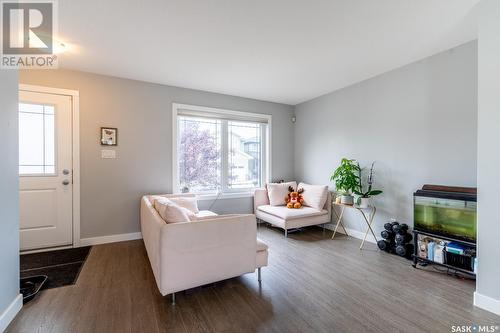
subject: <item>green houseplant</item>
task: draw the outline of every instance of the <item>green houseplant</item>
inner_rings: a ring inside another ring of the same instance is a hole
[[[359,184],[359,172],[360,170],[359,165],[354,159],[350,159],[342,158],[340,165],[331,175],[330,180],[335,183],[336,190],[341,194],[341,204],[354,204],[354,199],[352,195],[353,191],[357,191]]]
[[[383,191],[379,190],[372,189],[373,181],[373,176],[374,166],[375,162],[372,162],[369,174],[367,178],[367,187],[365,192],[362,181],[362,174],[361,176],[362,170],[358,165],[358,186],[353,192],[359,196],[358,202],[359,208],[366,208],[370,205],[370,201],[371,197],[383,193]]]

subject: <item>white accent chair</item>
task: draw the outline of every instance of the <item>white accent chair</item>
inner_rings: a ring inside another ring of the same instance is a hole
[[[258,220],[261,220],[269,223],[284,230],[286,239],[289,230],[314,225],[324,225],[331,222],[331,216],[332,210],[331,203],[332,199],[331,194],[328,190],[327,200],[322,210],[320,210],[310,207],[304,206],[299,209],[290,209],[285,206],[271,206],[269,202],[269,197],[266,189],[257,189],[254,194],[254,212]]]
[[[175,304],[175,293],[192,288],[253,272],[257,269],[259,284],[261,280],[261,267],[267,266],[268,260],[268,246],[256,239],[256,219],[254,214],[248,214],[218,215],[212,212],[200,211],[197,215],[204,216],[202,220],[189,222],[175,223],[166,223],[160,216],[151,202],[151,196],[144,196],[141,201],[141,229],[144,242],[156,282],[160,292],[164,296],[172,293],[172,303]],[[194,195],[162,195],[166,197],[195,196]]]

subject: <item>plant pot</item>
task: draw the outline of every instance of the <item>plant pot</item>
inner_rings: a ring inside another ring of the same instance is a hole
[[[354,200],[354,204],[358,205],[359,203],[359,199],[360,201],[361,196],[357,194],[353,194]]]
[[[371,202],[371,198],[369,197],[360,197],[358,201],[358,204],[359,208],[368,208],[370,206]]]
[[[354,197],[351,195],[342,195],[341,198],[341,204],[349,205],[353,205],[354,203]]]

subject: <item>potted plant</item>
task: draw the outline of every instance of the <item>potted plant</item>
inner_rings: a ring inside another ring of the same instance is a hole
[[[377,195],[381,194],[383,192],[380,190],[376,190],[372,189],[373,181],[374,161],[372,163],[369,174],[367,180],[367,188],[365,192],[363,189],[362,178],[361,173],[362,169],[358,166],[357,171],[358,169],[358,180],[359,182],[357,187],[354,191],[355,194],[359,195],[358,204],[360,208],[366,208],[370,206],[371,197]]]
[[[352,195],[352,192],[358,189],[359,183],[359,165],[354,159],[350,159],[342,158],[340,165],[332,174],[330,178],[335,184],[336,189],[341,195],[341,199],[340,203],[344,204],[353,205],[354,203],[354,199]]]

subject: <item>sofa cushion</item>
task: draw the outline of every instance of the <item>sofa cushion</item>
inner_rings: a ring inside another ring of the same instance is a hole
[[[180,206],[190,210],[192,212],[196,214],[200,212],[199,211],[197,203],[197,198],[195,197],[173,197],[168,199]]]
[[[304,206],[299,209],[290,209],[285,206],[278,206],[264,205],[258,207],[258,211],[259,210],[264,212],[286,220],[290,220],[295,219],[307,217],[317,216],[321,215],[328,214],[328,210],[320,210],[310,207]]]
[[[152,206],[155,207],[155,201],[162,198],[166,198],[166,197],[159,195],[152,195],[150,196],[149,197],[149,201],[150,201]]]
[[[304,183],[300,183],[298,187],[304,190],[302,194],[304,200],[303,205],[311,207],[320,210],[324,208],[328,195],[328,186],[324,185],[311,185]]]
[[[177,204],[177,205],[185,208],[188,209],[195,214],[199,212],[198,206],[197,203],[197,198],[194,196],[180,196],[178,197],[170,195],[150,195],[149,199],[154,208],[155,204],[155,201],[159,199],[167,199]]]
[[[180,206],[175,203],[169,199],[163,197],[159,197],[154,200],[154,207],[165,222],[168,223],[191,222],[189,221],[196,219],[196,215],[188,209]]]
[[[196,218],[201,219],[211,217],[217,216],[219,215],[211,211],[207,210],[202,210],[195,214],[196,216]]]
[[[288,195],[288,187],[291,186],[296,190],[297,184],[294,180],[293,182],[279,183],[269,183],[267,184],[267,188],[269,199],[270,205],[273,206],[281,206],[285,205],[285,199]]]

